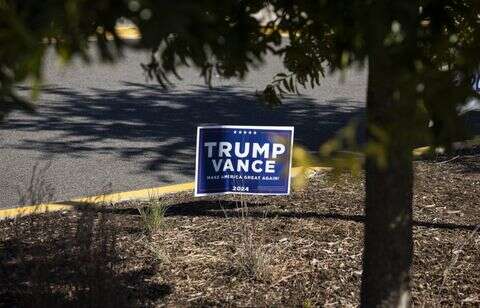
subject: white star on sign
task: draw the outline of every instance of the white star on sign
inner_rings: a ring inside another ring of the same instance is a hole
[[[252,131],[249,131],[248,134],[252,134]]]
[[[243,131],[243,134],[247,134],[247,131]]]
[[[252,133],[255,135],[258,133],[255,131]]]
[[[234,134],[237,134],[237,132],[238,131],[234,130]]]

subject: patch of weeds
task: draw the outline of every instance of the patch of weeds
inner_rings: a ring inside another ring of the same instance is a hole
[[[31,176],[29,181],[25,185],[25,187],[17,186],[17,192],[19,199],[19,205],[37,205],[43,203],[49,202],[53,200],[55,195],[55,189],[51,182],[48,180],[47,173],[51,166],[51,162],[46,163],[42,167],[41,163],[37,162],[33,167]]]
[[[158,197],[150,196],[148,206],[138,209],[141,219],[141,225],[144,231],[149,235],[144,243],[145,248],[148,250],[155,261],[155,265],[157,269],[162,271],[168,268],[170,262],[170,258],[166,247],[161,238],[158,242],[152,235],[156,232],[165,229],[167,225],[166,222],[165,215],[169,207],[165,202],[161,201]]]
[[[168,205],[161,201],[160,200],[151,198],[150,202],[148,207],[138,209],[141,219],[141,223],[144,230],[151,234],[156,232],[160,230],[166,226],[165,215],[168,209]]]
[[[239,240],[233,248],[234,252],[232,256],[232,264],[233,268],[239,275],[243,277],[260,281],[271,281],[273,274],[273,268],[274,250],[271,245],[264,244],[264,240],[254,236],[256,235],[255,228],[247,222],[248,208],[246,202],[242,202],[241,213],[241,220],[239,236]]]

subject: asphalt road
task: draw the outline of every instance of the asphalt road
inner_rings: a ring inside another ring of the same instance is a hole
[[[295,142],[314,150],[354,117],[363,117],[366,83],[366,70],[350,70],[342,76],[336,75],[327,77],[317,89],[303,91],[303,95],[288,98],[281,107],[271,110],[256,101],[254,92],[263,88],[274,74],[282,71],[280,60],[269,57],[265,64],[250,73],[247,79],[240,81],[213,77],[214,89],[208,89],[195,70],[182,70],[184,80],[175,82],[174,88],[164,92],[156,83],[147,83],[139,64],[147,59],[146,53],[131,50],[126,52],[124,59],[114,65],[99,64],[87,65],[78,61],[64,68],[52,53],[48,55],[44,69],[45,76],[44,89],[37,103],[38,114],[28,115],[17,112],[11,115],[6,123],[0,125],[0,209],[48,199],[59,201],[81,196],[151,187],[194,180],[194,153],[196,126],[211,124],[295,125]],[[18,90],[28,95],[28,87],[22,87]]]

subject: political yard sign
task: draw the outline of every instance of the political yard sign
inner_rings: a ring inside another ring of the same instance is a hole
[[[195,196],[202,196],[212,194],[249,194],[272,195],[288,195],[290,191],[290,175],[294,127],[260,126],[227,126],[206,126],[197,128],[196,170],[195,177]]]

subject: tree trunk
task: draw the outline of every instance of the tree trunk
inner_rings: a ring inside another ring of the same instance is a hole
[[[402,96],[399,85],[403,68],[380,42],[369,57],[369,73],[367,97],[367,142],[383,150],[384,155],[366,155],[366,193],[363,264],[363,270],[361,290],[361,306],[366,307],[410,307],[410,270],[413,253],[412,228],[412,211],[413,177],[411,133],[412,124],[412,101]]]

